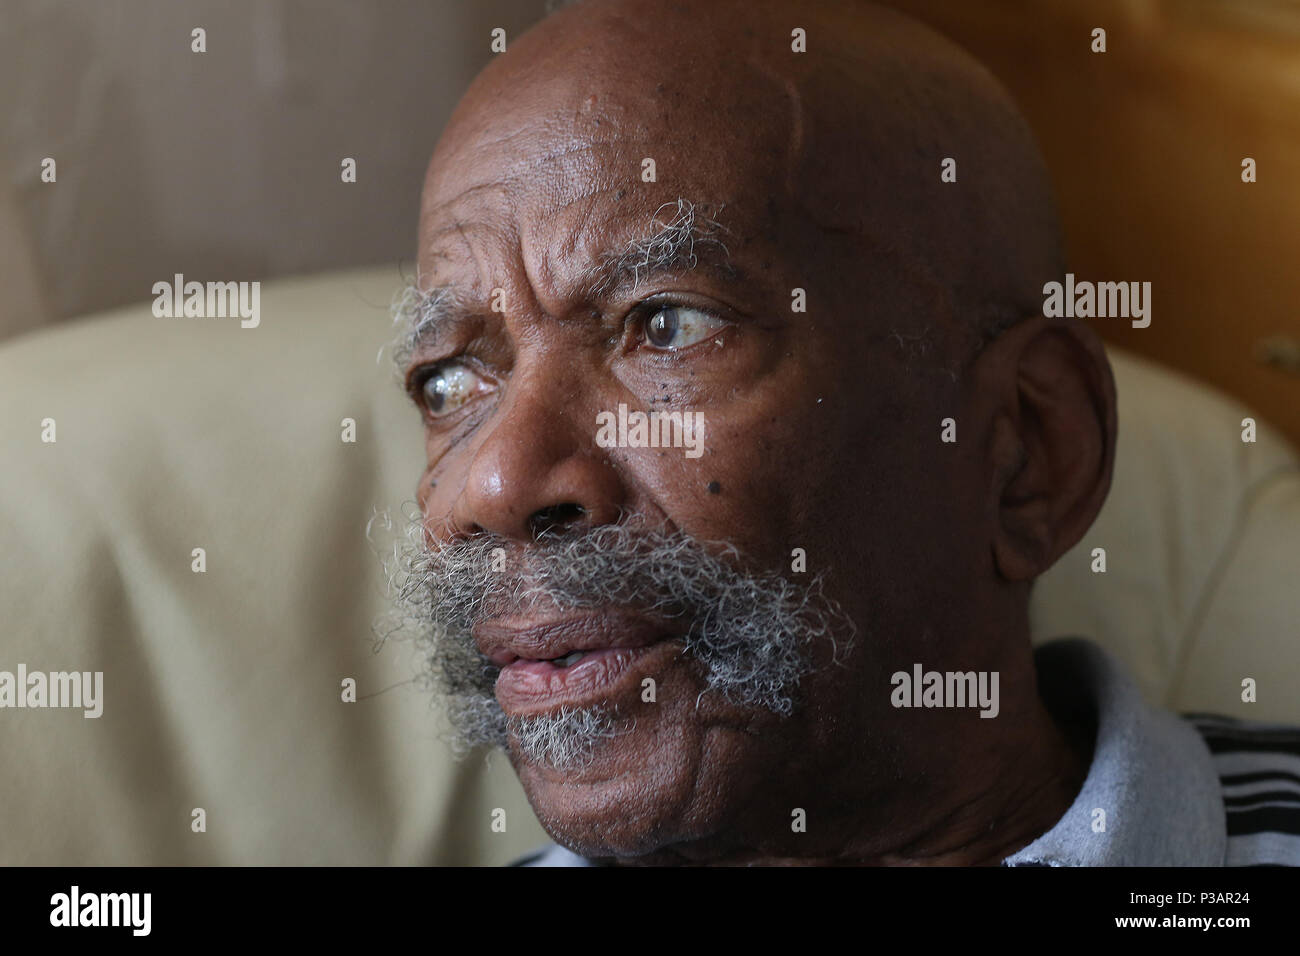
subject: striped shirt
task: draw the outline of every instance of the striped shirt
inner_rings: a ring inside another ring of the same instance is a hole
[[[1300,729],[1203,714],[1179,716],[1149,705],[1119,662],[1093,642],[1071,637],[1044,644],[1034,652],[1041,695],[1054,713],[1071,715],[1096,727],[1092,762],[1079,794],[1056,825],[1002,862],[1006,866],[1300,866]],[[522,866],[591,866],[593,862],[553,843],[511,864]]]
[[[1227,846],[1224,865],[1235,866],[1268,865],[1300,865],[1300,729],[1283,725],[1246,722],[1226,717],[1203,714],[1187,714],[1187,718],[1196,726],[1209,749],[1221,786],[1226,818]]]

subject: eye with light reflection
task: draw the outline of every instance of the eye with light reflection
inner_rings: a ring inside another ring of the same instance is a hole
[[[644,325],[644,341],[653,348],[668,351],[683,349],[706,340],[732,324],[699,309],[684,306],[673,305],[657,308]]]
[[[444,417],[457,411],[477,393],[488,389],[488,382],[463,363],[449,360],[436,366],[425,378],[419,390],[419,400],[431,417]]]

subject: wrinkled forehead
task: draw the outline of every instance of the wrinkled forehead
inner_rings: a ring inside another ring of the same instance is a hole
[[[669,55],[646,63],[588,57],[582,69],[571,68],[561,51],[523,70],[486,70],[461,103],[438,144],[426,178],[420,221],[421,272],[435,272],[497,246],[560,249],[579,261],[642,233],[663,205],[685,200],[719,210],[731,243],[739,247],[773,235],[787,197],[796,158],[791,132],[791,93],[777,76],[744,62],[676,64]]]

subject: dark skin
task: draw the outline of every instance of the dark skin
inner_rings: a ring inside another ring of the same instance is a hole
[[[623,863],[995,864],[1055,824],[1077,793],[1090,759],[1089,731],[1053,720],[1037,694],[1027,616],[1029,585],[1089,528],[1109,489],[1116,433],[1114,384],[1098,338],[1082,323],[1038,317],[1042,282],[1062,274],[1048,189],[1029,136],[999,89],[958,50],[898,16],[861,4],[790,5],[594,0],[549,18],[489,65],[462,100],[432,159],[422,201],[419,266],[423,286],[454,284],[476,308],[415,352],[410,373],[453,358],[473,370],[472,394],[451,414],[426,418],[427,467],[417,493],[431,539],[490,529],[527,547],[543,513],[580,526],[614,522],[627,510],[704,540],[733,542],[754,566],[787,569],[797,547],[860,629],[851,655],[834,666],[824,646],[791,718],[734,706],[703,689],[699,667],[684,654],[656,657],[657,703],[641,703],[634,681],[616,703],[636,718],[636,730],[605,744],[588,770],[560,774],[510,754],[539,820],[558,841],[587,856]],[[681,197],[721,206],[730,270],[711,259],[593,296],[587,270],[645,233],[655,210]],[[595,415],[619,405],[703,411],[707,451],[697,460],[662,449],[597,447]],[[982,720],[975,709],[894,709],[889,675],[918,661],[928,669],[999,671],[1001,714]],[[636,309],[663,296],[717,317],[706,338],[674,350],[649,345]],[[1003,304],[1025,318],[983,344],[975,318],[987,301]],[[940,184],[939,160],[958,158],[959,183]],[[791,27],[808,30],[809,53],[790,53]],[[940,442],[940,421],[956,419],[958,442]],[[792,809],[806,811],[807,832],[791,832]],[[791,311],[793,288],[806,290],[807,312]],[[657,182],[642,181],[643,158],[656,160]],[[504,290],[505,312],[492,312],[492,289]]]

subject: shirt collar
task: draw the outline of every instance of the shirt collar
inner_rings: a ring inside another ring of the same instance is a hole
[[[1136,685],[1114,658],[1091,641],[1071,637],[1038,647],[1035,657],[1041,693],[1050,711],[1085,717],[1097,726],[1092,763],[1079,794],[1058,823],[1023,849],[1003,860],[1005,865],[1097,866],[1221,866],[1226,853],[1225,809],[1211,755],[1195,728],[1171,713],[1147,705]]]

